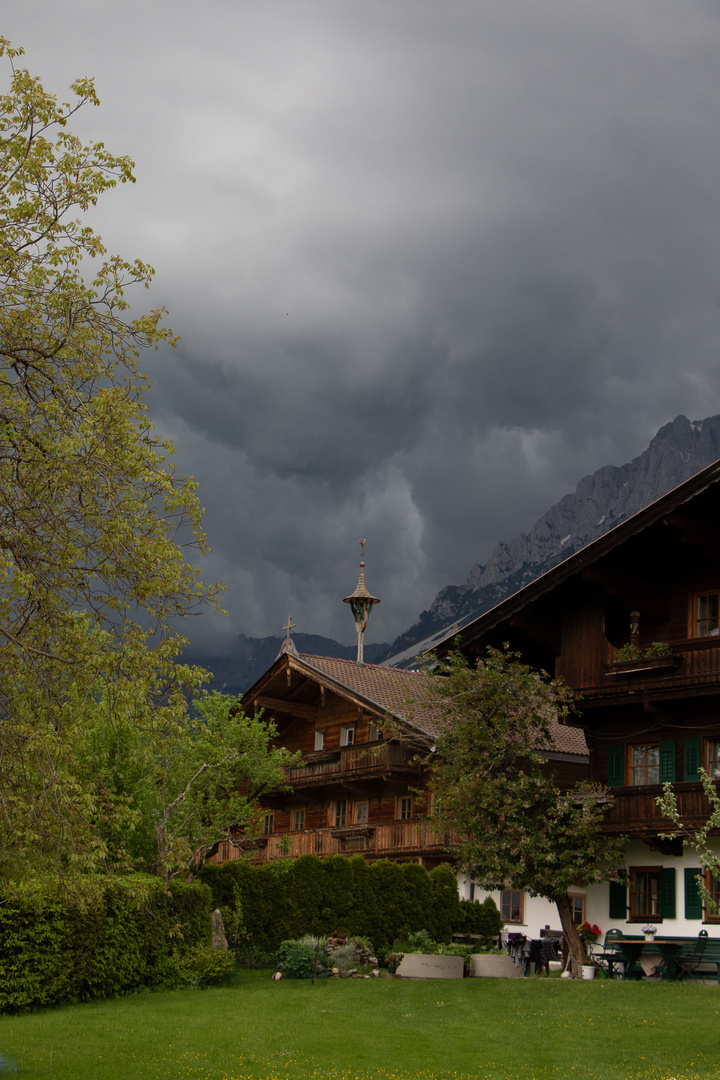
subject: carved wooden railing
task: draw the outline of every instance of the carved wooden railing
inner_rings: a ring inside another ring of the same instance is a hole
[[[288,770],[288,782],[295,788],[318,783],[324,780],[342,780],[392,771],[398,771],[418,775],[422,769],[420,763],[413,760],[413,751],[398,742],[391,741],[352,745],[338,750],[333,755],[316,760],[310,759],[305,765]]]
[[[629,687],[636,691],[651,691],[655,689],[682,691],[697,687],[717,685],[720,690],[720,638],[711,638],[671,645],[671,655],[645,662],[608,663],[600,676],[602,682],[589,685],[576,685],[570,675],[569,680],[574,687],[585,699],[625,695]]]
[[[251,862],[263,862],[286,857],[296,858],[306,854],[324,855],[361,853],[380,858],[390,858],[411,855],[441,854],[454,845],[455,836],[448,831],[437,831],[429,820],[418,820],[337,829],[331,827],[315,830],[306,830],[284,834],[273,834],[262,838],[264,844],[249,852]],[[212,861],[223,862],[247,856],[248,852],[242,852],[225,840]]]
[[[673,833],[676,827],[662,814],[656,802],[657,797],[662,794],[662,785],[649,785],[640,787],[611,788],[612,802],[607,811],[604,820],[604,827],[607,831],[639,835],[644,834],[653,835],[659,832]],[[673,785],[680,818],[683,824],[693,828],[704,824],[711,812],[711,807],[699,783],[677,783]]]

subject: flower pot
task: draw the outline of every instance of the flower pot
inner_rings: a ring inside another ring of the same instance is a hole
[[[649,934],[647,933],[643,936],[645,936],[645,941],[649,942],[653,942],[655,939],[655,934]]]
[[[595,975],[595,967],[591,964],[586,965],[582,965],[582,978],[585,980],[590,980],[594,979]]]

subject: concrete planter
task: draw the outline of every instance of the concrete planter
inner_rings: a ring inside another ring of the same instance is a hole
[[[522,978],[522,968],[516,965],[510,956],[506,955],[488,954],[471,954],[470,974],[474,977],[505,978]]]
[[[464,962],[462,957],[425,954],[415,954],[407,953],[397,969],[397,975],[408,978],[437,979],[462,979],[464,975]]]

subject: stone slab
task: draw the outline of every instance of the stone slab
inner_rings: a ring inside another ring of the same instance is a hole
[[[422,954],[406,954],[397,970],[398,975],[408,978],[437,979],[462,979],[464,974],[464,962],[462,957]]]
[[[512,958],[508,955],[484,954],[471,954],[470,973],[472,977],[510,978],[519,978],[523,976],[523,969],[515,964]]]

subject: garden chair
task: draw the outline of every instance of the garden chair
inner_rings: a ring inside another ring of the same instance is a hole
[[[689,977],[696,981],[698,969],[702,963],[708,939],[707,930],[702,930],[694,943],[688,945],[682,949],[675,960],[678,979]]]
[[[624,937],[620,929],[611,929],[606,933],[603,945],[596,943],[590,946],[589,958],[597,967],[601,971],[607,971],[608,977],[613,978],[615,965],[624,965],[624,960],[617,947],[617,943]]]

